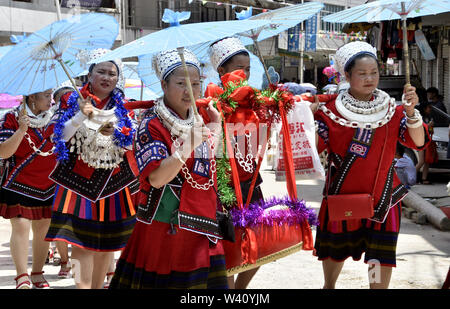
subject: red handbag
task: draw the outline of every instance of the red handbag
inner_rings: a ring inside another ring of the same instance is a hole
[[[374,214],[373,206],[374,202],[373,194],[338,194],[336,195],[331,195],[327,196],[328,212],[330,222],[331,221],[339,221],[353,219],[364,219],[371,218]]]
[[[371,218],[374,214],[374,195],[375,187],[377,183],[381,164],[386,144],[388,128],[386,124],[386,136],[383,147],[372,192],[371,194],[366,193],[350,194],[344,194],[328,195],[328,182],[327,180],[326,196],[329,221],[340,221],[354,219],[366,219]],[[330,163],[328,171],[329,173],[331,164]]]

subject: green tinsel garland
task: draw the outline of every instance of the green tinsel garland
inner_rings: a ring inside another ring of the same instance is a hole
[[[231,209],[236,202],[236,198],[234,190],[230,184],[231,182],[230,176],[231,174],[231,168],[227,157],[225,156],[217,160],[217,181],[219,196],[219,198],[223,206],[228,209]]]

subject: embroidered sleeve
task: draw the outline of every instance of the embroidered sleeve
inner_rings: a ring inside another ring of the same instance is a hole
[[[152,126],[152,118],[146,118],[142,120],[136,134],[134,144],[136,161],[141,176],[146,177],[154,170],[159,167],[161,161],[169,156],[167,145],[162,141],[163,139],[156,128]]]
[[[18,123],[13,113],[9,112],[2,117],[0,121],[0,143],[2,143],[12,136],[18,128]]]
[[[405,135],[406,129],[407,131],[406,122],[407,121],[406,117],[403,117],[400,122],[399,134],[399,138],[402,142],[406,142]]]
[[[317,127],[317,131],[320,138],[327,144],[328,142],[328,127],[324,122],[320,120],[316,120]]]

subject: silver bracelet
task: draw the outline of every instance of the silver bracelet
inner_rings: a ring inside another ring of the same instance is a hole
[[[414,115],[411,117],[408,116],[405,110],[404,112],[405,116],[406,116],[407,120],[415,121],[422,120],[422,117],[419,111],[420,110],[414,109]]]
[[[421,118],[420,120],[415,122],[416,123],[409,124],[411,123],[406,122],[406,126],[409,128],[418,128],[422,126],[423,124],[423,122]]]
[[[406,119],[407,117],[406,126],[409,128],[418,128],[422,126],[423,124],[423,122],[422,117],[420,113],[416,108],[414,111],[414,115],[413,117],[409,117],[405,112]],[[409,123],[408,120],[415,121],[414,123]]]
[[[172,156],[178,160],[183,164],[185,164],[185,162],[178,151],[177,149],[172,155]]]

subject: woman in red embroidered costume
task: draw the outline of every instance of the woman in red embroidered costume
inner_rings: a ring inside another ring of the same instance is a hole
[[[401,210],[400,201],[407,192],[395,173],[393,161],[397,141],[410,148],[419,149],[425,147],[429,140],[427,128],[423,123],[419,113],[414,107],[419,101],[414,88],[406,84],[404,92],[404,104],[398,107],[386,92],[377,89],[379,74],[376,51],[373,47],[364,42],[352,42],[340,48],[336,54],[336,63],[341,76],[345,76],[350,85],[349,89],[337,95],[319,96],[319,101],[328,101],[314,114],[318,127],[318,141],[319,153],[327,148],[330,166],[327,180],[328,196],[374,192],[373,216],[367,219],[329,220],[333,205],[328,205],[326,197],[322,203],[319,216],[320,223],[316,233],[315,253],[322,262],[325,281],[324,288],[334,288],[345,260],[349,257],[358,260],[365,251],[365,262],[369,264],[370,288],[388,288],[392,270],[396,263],[396,246],[400,226]]]
[[[87,84],[81,89],[82,100],[75,91],[62,96],[59,114],[55,124],[55,145],[59,163],[49,177],[57,183],[51,223],[45,240],[52,241],[62,241],[72,244],[72,264],[76,259],[75,274],[77,288],[102,288],[107,271],[113,257],[113,253],[124,248],[132,231],[135,221],[135,213],[132,196],[138,183],[131,146],[134,129],[133,121],[124,106],[123,93],[116,87],[121,75],[121,61],[109,61],[90,65]],[[95,50],[91,59],[95,59],[104,50]]]
[[[220,40],[210,46],[211,63],[220,75],[223,89],[212,83],[208,85],[204,99],[198,101],[199,111],[203,114],[203,106],[210,101],[215,101],[224,121],[224,147],[228,156],[218,159],[218,181],[220,200],[232,216],[236,242],[224,241],[229,287],[241,289],[246,288],[260,266],[293,253],[301,249],[312,250],[312,234],[309,224],[314,222],[313,215],[302,202],[298,200],[292,164],[286,164],[286,169],[289,174],[287,184],[288,198],[282,199],[275,197],[264,200],[260,186],[262,179],[259,173],[266,144],[269,127],[276,121],[281,120],[284,130],[287,124],[286,113],[293,105],[294,99],[292,94],[274,85],[263,91],[250,87],[247,80],[250,70],[250,62],[249,53],[238,39],[233,37]],[[289,134],[284,134],[283,140],[284,148],[291,150]],[[288,151],[284,151],[286,162],[293,162]],[[235,282],[233,274],[238,274]],[[276,207],[281,205],[286,206],[278,209]],[[287,219],[296,217],[293,221]]]
[[[247,81],[250,77],[250,55],[238,38],[230,37],[218,41],[211,45],[210,52],[211,63],[221,77],[228,73],[238,70],[242,70],[245,74]],[[244,147],[240,143],[236,142],[235,147],[235,160],[241,186],[243,202],[246,202],[249,192],[256,165],[254,154],[255,149],[251,149],[246,141],[255,142],[248,134],[239,137],[240,140],[244,139]],[[228,277],[228,284],[230,288],[245,289],[260,267],[258,267],[238,273],[235,280],[233,275]],[[264,199],[261,188],[262,178],[258,172],[257,180],[255,184],[250,203]],[[207,91],[206,96],[212,95]]]
[[[153,60],[154,69],[161,81],[164,96],[156,101],[154,107],[145,111],[135,138],[135,153],[140,173],[140,190],[136,224],[132,235],[117,264],[116,270],[109,289],[184,288],[227,288],[224,255],[216,218],[217,204],[214,147],[215,141],[210,135],[216,135],[220,129],[220,115],[211,104],[208,113],[211,120],[219,123],[209,132],[196,124],[201,124],[194,115],[194,111],[186,84],[185,72],[176,49],[158,53]],[[200,65],[194,54],[187,50],[183,50],[195,99],[200,96]]]
[[[56,159],[53,153],[53,144],[50,139],[53,130],[48,125],[56,107],[51,107],[51,90],[24,97],[24,103],[4,116],[0,123],[0,155],[4,164],[0,202],[0,215],[6,219],[10,219],[12,227],[11,242],[11,254],[17,270],[17,288],[31,288],[31,282],[35,288],[48,288],[49,284],[43,276],[43,268],[50,244],[43,240],[50,224],[51,208],[55,187],[52,181],[47,178],[55,165]],[[28,277],[27,268],[30,227],[33,231],[32,253],[32,267],[31,278]]]

